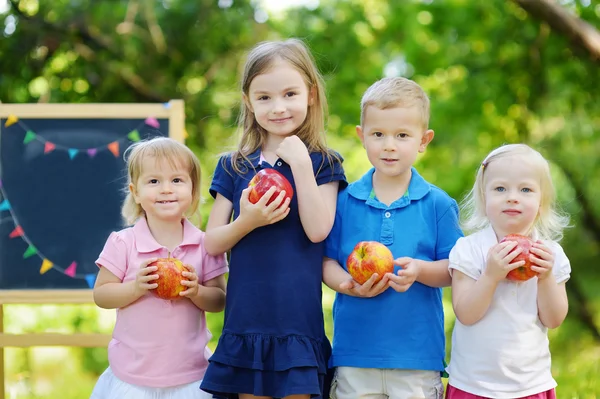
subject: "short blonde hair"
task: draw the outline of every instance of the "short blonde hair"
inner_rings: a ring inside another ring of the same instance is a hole
[[[366,111],[370,105],[382,110],[401,107],[417,107],[421,113],[423,125],[425,129],[428,127],[430,114],[430,101],[427,95],[421,87],[415,81],[401,77],[390,77],[381,79],[370,86],[365,92],[361,100],[361,126],[364,126]]]
[[[485,210],[485,202],[484,183],[485,171],[489,164],[499,159],[512,156],[521,156],[527,158],[540,178],[541,199],[539,213],[534,223],[534,227],[542,239],[560,241],[563,236],[563,231],[569,224],[569,216],[559,212],[556,205],[556,194],[548,162],[539,152],[524,144],[509,144],[497,148],[488,154],[478,169],[474,185],[472,189],[461,203],[461,210],[463,214],[463,220],[462,227],[467,231],[473,232],[487,227],[489,223]]]
[[[128,179],[126,187],[127,195],[123,204],[121,213],[126,225],[132,225],[141,217],[145,215],[143,208],[137,203],[129,189],[130,184],[136,185],[139,178],[143,173],[142,169],[143,161],[149,157],[155,158],[156,162],[165,160],[174,168],[182,166],[187,167],[192,183],[192,200],[191,205],[186,214],[187,218],[194,215],[199,211],[200,199],[201,167],[197,156],[185,145],[167,137],[156,137],[149,140],[141,141],[133,144],[125,151],[124,158],[126,160],[128,172]]]

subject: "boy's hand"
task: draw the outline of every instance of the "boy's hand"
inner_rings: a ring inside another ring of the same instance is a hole
[[[310,155],[306,146],[298,136],[294,135],[287,137],[283,140],[275,151],[276,155],[286,162],[290,166],[304,163],[311,165]]]
[[[240,214],[239,218],[246,220],[248,224],[254,228],[261,227],[266,225],[273,224],[283,219],[289,214],[290,210],[289,206],[291,199],[285,197],[285,191],[283,191],[268,205],[266,205],[268,201],[275,192],[277,188],[273,186],[264,194],[256,204],[252,204],[249,200],[249,194],[252,188],[248,187],[242,191],[240,199]]]
[[[532,263],[531,269],[538,273],[538,281],[543,280],[550,276],[553,268],[555,259],[552,250],[542,243],[544,242],[538,240],[535,242],[530,250],[530,259]]]
[[[157,258],[152,258],[142,262],[136,276],[134,287],[134,294],[138,297],[143,295],[149,290],[154,289],[158,287],[157,283],[152,282],[160,277],[156,274],[152,274],[158,270],[158,266],[149,266],[147,265],[157,260]]]
[[[376,296],[380,294],[385,291],[389,287],[388,283],[389,279],[386,273],[381,280],[376,283],[377,278],[379,274],[375,273],[362,285],[353,279],[350,279],[346,281],[341,283],[339,287],[341,291],[353,296],[368,298]]]
[[[184,263],[184,267],[188,270],[182,272],[182,275],[187,279],[181,280],[181,285],[188,287],[188,289],[179,293],[180,296],[188,297],[190,298],[195,296],[198,294],[199,288],[198,277],[194,268],[190,265]]]
[[[497,244],[489,250],[484,274],[491,278],[494,282],[499,282],[507,276],[508,272],[525,264],[524,260],[513,263],[511,263],[523,250],[517,246],[517,241],[506,241]]]
[[[408,257],[402,257],[394,260],[394,263],[402,268],[396,274],[390,273],[386,273],[389,277],[389,284],[396,292],[404,292],[408,290],[416,280],[420,271],[420,265],[418,260]]]

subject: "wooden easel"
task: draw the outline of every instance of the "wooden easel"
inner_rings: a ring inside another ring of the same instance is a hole
[[[15,115],[22,119],[91,119],[95,118],[118,119],[144,119],[151,116],[158,119],[169,119],[169,137],[183,143],[185,139],[185,117],[183,100],[172,100],[165,104],[116,104],[6,104],[0,103],[0,117],[5,119],[10,115]],[[50,333],[28,334],[4,334],[4,305],[25,304],[88,304],[93,303],[92,289],[68,290],[48,290],[0,290],[0,399],[5,397],[4,347],[13,347],[58,346],[77,347],[106,347],[112,337],[107,334],[70,334]]]

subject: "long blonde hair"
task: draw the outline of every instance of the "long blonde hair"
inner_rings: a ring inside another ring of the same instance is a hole
[[[149,157],[153,158],[158,162],[163,161],[167,161],[171,167],[176,168],[182,166],[188,170],[192,183],[192,201],[190,207],[186,213],[186,217],[191,217],[197,214],[199,210],[200,200],[201,166],[198,159],[194,153],[185,145],[167,137],[156,137],[149,140],[141,141],[135,143],[126,150],[124,156],[127,164],[128,174],[127,184],[125,188],[127,193],[121,212],[126,225],[132,225],[141,217],[145,215],[143,208],[137,203],[129,189],[130,184],[136,185],[142,172],[143,161]]]
[[[466,231],[473,232],[487,227],[490,223],[486,215],[485,208],[484,179],[486,167],[491,163],[499,159],[516,155],[526,157],[540,177],[541,187],[541,198],[539,212],[533,227],[537,231],[541,238],[557,241],[561,240],[563,236],[563,231],[569,224],[569,216],[558,211],[556,203],[556,194],[548,162],[539,152],[524,144],[509,144],[497,148],[488,154],[478,169],[474,185],[472,189],[461,203],[461,210],[463,217],[462,227]]]
[[[290,39],[283,41],[270,41],[258,43],[249,53],[244,68],[241,84],[242,93],[248,97],[250,85],[255,77],[266,72],[276,61],[281,60],[289,63],[300,73],[312,95],[313,102],[308,108],[306,119],[295,133],[306,145],[310,152],[317,151],[326,155],[331,163],[331,156],[336,156],[327,149],[325,137],[325,118],[328,111],[323,79],[317,68],[313,57],[304,43],[298,39]],[[245,101],[242,101],[238,124],[241,135],[237,148],[232,154],[232,162],[234,170],[239,173],[244,173],[241,168],[242,161],[249,161],[248,156],[264,145],[268,133],[257,123],[253,113]]]

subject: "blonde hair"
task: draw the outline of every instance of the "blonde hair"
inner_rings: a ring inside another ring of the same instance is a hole
[[[462,225],[465,230],[473,232],[489,226],[489,221],[486,216],[485,207],[484,178],[486,169],[490,164],[499,159],[512,156],[519,156],[526,157],[539,176],[541,184],[541,196],[539,212],[533,226],[542,239],[560,241],[563,236],[563,231],[569,224],[569,216],[559,212],[556,205],[556,194],[548,162],[539,152],[524,144],[509,144],[497,148],[488,154],[478,169],[474,185],[472,189],[461,203],[461,209],[464,221]]]
[[[430,113],[430,100],[420,85],[413,81],[402,77],[390,77],[381,79],[370,86],[363,95],[361,101],[361,126],[364,126],[367,108],[373,106],[379,109],[383,110],[400,107],[417,107],[421,114],[424,129],[428,128]]]
[[[242,93],[248,97],[251,83],[255,77],[268,71],[276,61],[283,60],[295,68],[302,76],[312,97],[312,103],[308,108],[306,119],[295,133],[306,145],[310,152],[318,151],[326,155],[331,163],[331,155],[326,145],[325,134],[325,118],[327,114],[327,103],[325,95],[323,79],[317,68],[313,57],[304,43],[297,39],[289,39],[284,41],[271,41],[258,43],[249,53],[244,68],[241,84]],[[243,160],[249,161],[247,156],[262,147],[267,137],[267,132],[258,124],[253,113],[246,102],[242,101],[238,124],[241,132],[241,137],[238,144],[237,150],[232,153],[232,162],[234,170],[239,173],[243,173],[239,163]]]
[[[192,184],[192,200],[190,208],[186,212],[186,217],[190,217],[194,215],[199,211],[200,199],[201,167],[198,159],[194,153],[185,145],[167,137],[156,137],[149,140],[141,141],[133,144],[125,151],[124,158],[127,164],[128,176],[126,188],[127,195],[123,204],[121,212],[126,225],[132,225],[141,217],[145,215],[145,211],[135,200],[129,189],[130,184],[136,185],[140,176],[143,172],[142,169],[144,160],[150,157],[154,158],[157,162],[166,160],[172,168],[184,166],[188,170]]]

